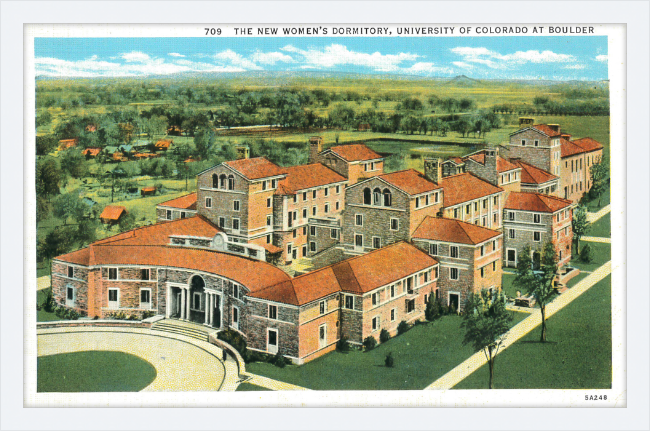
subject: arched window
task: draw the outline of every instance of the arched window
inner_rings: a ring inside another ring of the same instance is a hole
[[[234,177],[233,175],[229,175],[228,178],[228,190],[234,190]]]
[[[212,175],[212,188],[216,188],[215,189],[219,187],[218,175],[216,173]]]
[[[363,201],[364,205],[371,205],[371,190],[368,188],[364,188],[363,193]]]
[[[384,189],[383,192],[383,205],[387,207],[393,206],[392,205],[392,198],[391,193],[389,189]]]
[[[225,189],[226,189],[226,182],[227,178],[225,174],[221,174],[223,175],[220,175],[220,188]]]
[[[379,188],[375,188],[373,191],[373,205],[381,206],[381,191]]]

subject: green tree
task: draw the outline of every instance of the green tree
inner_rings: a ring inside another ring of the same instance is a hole
[[[215,136],[213,131],[209,129],[204,128],[199,130],[195,133],[194,142],[197,151],[202,159],[208,159],[212,151],[215,141]]]
[[[61,167],[62,170],[67,173],[74,178],[81,178],[87,175],[88,171],[87,162],[86,158],[83,155],[80,150],[73,149],[69,149],[62,152],[62,155],[60,159]]]
[[[54,215],[63,220],[65,226],[69,217],[76,221],[80,221],[89,210],[88,206],[79,196],[77,191],[70,192],[60,195],[54,200]]]
[[[602,162],[602,158],[599,158],[589,169],[592,181],[591,192],[598,196],[598,207],[600,207],[601,203],[602,192],[606,189],[607,183],[607,179],[608,171],[606,166]]]
[[[45,197],[41,195],[36,195],[36,215],[37,223],[48,218],[52,209],[51,205]]]
[[[58,140],[55,135],[50,134],[36,137],[36,154],[41,156],[46,155],[52,152],[57,148],[58,144]]]
[[[36,121],[36,126],[38,127],[45,126],[50,124],[52,120],[52,116],[46,108],[45,110],[41,110],[37,112]]]
[[[489,367],[489,389],[493,389],[493,381],[495,366],[495,359],[510,327],[512,316],[506,309],[506,302],[503,293],[492,295],[488,290],[483,290],[478,294],[470,294],[465,306],[465,311],[462,326],[466,330],[462,345],[471,345],[476,352],[481,351],[485,354]]]
[[[429,321],[433,321],[439,317],[440,313],[440,307],[439,300],[435,299],[435,295],[431,292],[426,303],[425,312],[425,318]]]
[[[95,219],[88,218],[80,220],[76,230],[74,240],[79,243],[82,248],[93,242],[97,240],[97,230],[99,226],[99,222]]]
[[[136,216],[134,212],[134,210],[123,215],[120,219],[118,223],[120,232],[123,232],[131,230],[135,228]]]
[[[546,311],[546,307],[554,295],[554,283],[558,269],[556,250],[551,242],[547,242],[543,248],[541,262],[541,267],[539,271],[533,271],[532,253],[529,245],[526,245],[518,257],[518,264],[514,284],[528,295],[533,296],[540,307],[542,318],[542,327],[540,341],[545,342],[547,338]]]
[[[420,120],[416,117],[410,115],[403,118],[401,124],[401,129],[409,134],[413,134],[415,130],[417,130],[420,125]]]
[[[576,244],[576,254],[580,255],[579,243],[580,239],[589,231],[590,225],[587,219],[587,212],[584,206],[580,205],[575,209],[573,213],[572,224],[572,228],[574,235],[574,240]]]
[[[462,118],[457,122],[456,127],[457,129],[462,135],[464,137],[471,131],[472,127],[472,123],[466,118]]]
[[[54,229],[43,238],[38,241],[37,246],[37,258],[39,261],[48,260],[65,253],[71,248],[74,235],[74,231],[71,226],[67,227],[59,227]]]
[[[48,197],[60,193],[60,185],[62,177],[60,169],[55,160],[51,158],[47,158],[44,162],[38,162],[36,172],[36,189],[37,195],[46,196]]]

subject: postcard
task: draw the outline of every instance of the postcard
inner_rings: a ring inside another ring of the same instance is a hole
[[[622,275],[624,235],[625,132],[624,127],[625,26],[596,24],[389,24],[35,25],[26,26],[26,137],[34,173],[29,217],[30,277],[25,286],[26,406],[467,406],[626,407],[625,280]]]

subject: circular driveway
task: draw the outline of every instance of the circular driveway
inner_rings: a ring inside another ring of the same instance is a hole
[[[219,358],[220,349],[208,343],[195,340],[185,340],[180,337],[170,338],[151,333],[147,330],[118,328],[64,328],[58,328],[53,330],[39,330],[37,338],[38,356],[42,356],[82,351],[97,350],[119,351],[135,355],[149,362],[155,367],[157,374],[155,380],[142,391],[207,391],[232,390],[230,382],[235,378]]]

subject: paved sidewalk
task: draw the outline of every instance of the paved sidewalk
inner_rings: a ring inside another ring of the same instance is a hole
[[[547,319],[564,307],[595,284],[611,273],[611,261],[608,261],[574,286],[563,293],[559,296],[546,307],[546,315]],[[446,374],[425,388],[425,390],[444,390],[451,389],[468,376],[485,364],[487,361],[484,353],[481,351],[476,353]],[[499,350],[499,354],[532,330],[541,324],[541,310],[537,309],[531,315],[513,327],[508,333],[504,343]]]
[[[611,204],[609,204],[597,212],[595,213],[587,212],[587,220],[590,224],[595,222],[605,215],[611,211]]]
[[[277,391],[281,391],[310,390],[310,389],[302,387],[288,383],[276,380],[262,376],[250,373],[244,373],[245,377],[246,376],[250,378],[241,382],[242,383],[248,383],[266,388],[272,390]]]
[[[599,237],[583,236],[585,237],[581,237],[581,241],[604,243],[611,244],[611,238]]]
[[[50,287],[51,283],[50,280],[50,276],[44,276],[37,278],[37,290],[42,290]]]

